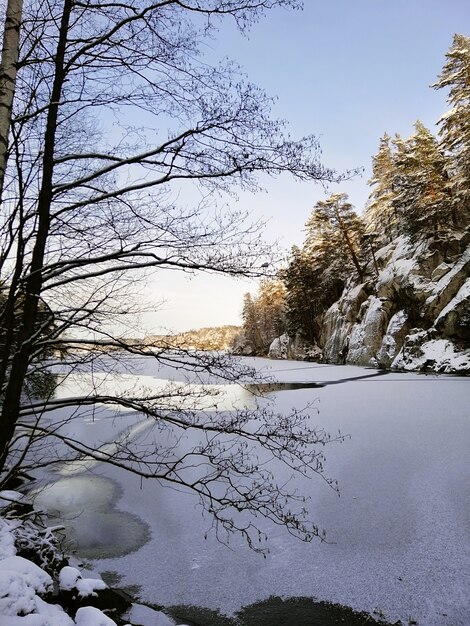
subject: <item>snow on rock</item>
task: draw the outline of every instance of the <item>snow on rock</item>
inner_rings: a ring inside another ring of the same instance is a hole
[[[426,368],[426,361],[433,361],[433,369],[441,371],[466,371],[467,356],[470,343],[470,228],[445,238],[435,237],[413,244],[405,237],[400,237],[376,252],[378,275],[366,284],[356,284],[350,281],[340,298],[324,313],[320,342],[325,362],[376,366],[415,370]],[[445,356],[431,356],[428,352],[445,346]],[[412,326],[418,326],[423,332],[409,335]],[[436,340],[446,340],[441,345],[428,344]],[[405,356],[400,352],[406,341]]]
[[[425,305],[431,315],[435,317],[449,304],[458,292],[463,282],[467,279],[470,274],[470,246],[469,244],[458,260],[449,271],[442,276],[434,285],[432,292],[426,300]]]
[[[3,617],[0,613],[0,626],[74,626],[74,622],[63,612],[63,613],[55,618],[39,614],[31,614],[24,616],[9,616],[7,621],[2,621]]]
[[[435,282],[436,282],[442,278],[445,274],[449,272],[452,267],[449,263],[443,262],[438,266],[436,267],[431,276],[431,280]]]
[[[131,621],[134,626],[174,626],[175,622],[162,612],[140,604],[133,604],[127,618]]]
[[[75,621],[76,626],[116,626],[116,622],[107,616],[101,611],[93,607],[83,607],[78,610],[76,614]]]
[[[96,591],[108,588],[106,584],[102,579],[83,578],[79,570],[70,566],[64,566],[59,573],[59,588],[64,591],[77,590],[79,597],[93,596],[97,595]]]
[[[435,322],[435,327],[447,336],[470,341],[470,278],[468,278],[457,293],[456,295],[440,313]]]
[[[64,611],[61,606],[54,604],[50,604],[36,596],[35,601],[36,606],[35,613],[39,614],[45,621],[45,624],[48,624],[60,626],[74,626],[74,622]]]
[[[27,614],[33,612],[36,607],[34,600],[36,596],[35,590],[27,582],[23,577],[13,570],[0,569],[0,624],[7,626],[6,616],[13,616],[21,614]]]
[[[349,338],[353,327],[356,322],[361,319],[364,312],[364,303],[368,298],[368,294],[363,285],[358,285],[350,289],[346,289],[339,301],[332,305],[325,314],[322,336],[323,350],[324,357],[327,362],[339,363],[343,363],[348,349]]]
[[[0,561],[0,571],[13,572],[17,574],[28,585],[37,593],[47,593],[51,591],[53,587],[53,581],[50,575],[34,563],[20,556],[10,556]]]
[[[349,340],[348,359],[348,363],[358,365],[377,365],[376,355],[382,343],[382,337],[388,325],[388,319],[387,304],[381,299],[371,295],[362,305],[364,313],[360,322],[353,326]]]
[[[392,364],[392,369],[412,371],[419,370],[424,372],[447,373],[451,374],[460,373],[470,374],[470,349],[462,352],[457,352],[452,342],[446,339],[431,339],[427,341],[422,340],[430,335],[425,330],[411,335],[407,336],[403,347],[395,359]]]

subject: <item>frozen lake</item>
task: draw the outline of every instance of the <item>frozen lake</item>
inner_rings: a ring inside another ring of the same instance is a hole
[[[114,572],[121,576],[120,586],[138,586],[142,599],[160,605],[194,604],[230,613],[245,605],[274,595],[315,597],[368,611],[381,610],[389,621],[413,619],[424,626],[468,626],[470,622],[470,379],[379,372],[363,368],[251,359],[256,368],[268,368],[277,381],[294,383],[290,389],[274,389],[269,395],[280,413],[313,402],[319,411],[315,424],[333,434],[339,430],[351,438],[326,448],[326,474],[339,480],[340,498],[319,478],[295,483],[312,498],[310,505],[314,521],[327,532],[327,544],[316,540],[307,545],[291,537],[284,529],[258,520],[269,536],[270,554],[265,558],[250,551],[241,538],[234,537],[227,548],[211,534],[203,538],[211,520],[203,517],[194,495],[178,492],[100,464],[70,468],[43,497],[42,504],[62,512],[75,530],[81,553],[98,572]],[[113,417],[105,411],[91,420],[86,414],[77,423],[90,441],[111,442],[127,423],[137,420],[131,412]],[[138,372],[141,384],[160,385],[167,373],[139,368],[136,360],[136,372],[128,371],[129,382]],[[226,386],[228,404],[251,405],[251,394],[235,385]],[[124,534],[129,545],[122,544]]]

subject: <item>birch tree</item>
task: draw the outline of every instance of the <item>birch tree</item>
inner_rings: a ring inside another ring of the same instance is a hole
[[[2,55],[0,63],[0,201],[1,203],[8,154],[9,134],[10,130],[11,118],[16,82],[16,75],[19,52],[20,29],[22,18],[22,14],[23,4],[22,0],[8,0],[6,8],[3,31],[3,40]]]

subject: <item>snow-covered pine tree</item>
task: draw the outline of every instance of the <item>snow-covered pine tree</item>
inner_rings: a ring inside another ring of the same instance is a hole
[[[415,133],[408,139],[404,141],[400,139],[395,142],[397,148],[394,159],[395,167],[395,174],[393,184],[394,196],[392,202],[400,216],[403,231],[414,240],[421,236],[427,236],[445,232],[452,223],[452,204],[446,169],[446,160],[437,140],[429,130],[418,120],[415,124]]]
[[[396,212],[393,205],[394,192],[393,191],[394,163],[390,137],[386,132],[380,140],[379,149],[376,155],[372,157],[372,177],[368,182],[373,188],[369,197],[364,216],[364,221],[367,234],[375,237],[378,246],[383,245],[391,242],[398,233],[398,221]]]
[[[454,37],[452,47],[446,55],[447,59],[442,71],[433,87],[437,89],[444,88],[450,88],[448,102],[451,108],[439,119],[440,129],[441,146],[450,160],[449,175],[449,184],[455,205],[454,210],[456,220],[463,223],[467,221],[470,215],[470,38],[457,33]]]

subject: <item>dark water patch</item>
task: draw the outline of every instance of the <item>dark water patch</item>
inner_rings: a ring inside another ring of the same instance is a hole
[[[262,383],[246,385],[245,388],[251,393],[255,395],[260,395],[280,391],[289,390],[312,389],[325,387],[327,383],[323,382],[274,382],[272,383]]]
[[[316,600],[312,598],[299,597],[284,599],[277,597],[272,597],[266,600],[242,608],[236,615],[240,621],[240,625],[247,626],[334,626],[339,624],[351,626],[370,626],[375,625],[388,626],[385,621],[377,621],[368,613],[355,611],[349,607]],[[401,623],[397,622],[395,626]]]
[[[255,395],[259,395],[287,390],[315,389],[322,388],[327,386],[359,381],[368,380],[372,378],[382,377],[391,373],[385,370],[380,370],[370,374],[365,374],[361,376],[355,376],[334,380],[311,382],[313,381],[303,382],[275,382],[257,383],[245,385],[245,389]]]
[[[392,624],[381,619],[378,621],[368,613],[355,611],[349,607],[322,601],[306,597],[296,597],[284,599],[279,597],[271,597],[266,600],[243,607],[232,618],[217,611],[189,605],[181,605],[164,608],[164,611],[174,619],[177,625],[187,624],[189,626],[339,626],[402,626],[402,622],[398,621]]]
[[[229,617],[216,610],[207,609],[202,607],[189,605],[178,605],[164,608],[162,610],[173,619],[177,625],[198,626],[241,626],[241,623],[238,619]]]

